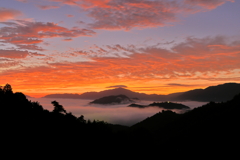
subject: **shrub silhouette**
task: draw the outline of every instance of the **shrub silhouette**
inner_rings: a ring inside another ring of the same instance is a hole
[[[66,114],[67,113],[65,109],[64,109],[62,105],[60,105],[57,101],[53,101],[51,102],[54,106],[53,112],[56,113],[65,113]]]

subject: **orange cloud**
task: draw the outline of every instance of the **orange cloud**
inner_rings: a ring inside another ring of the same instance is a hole
[[[16,44],[16,47],[17,45],[18,49],[31,50],[44,51],[44,49],[43,48],[33,44],[27,45],[29,44],[25,45],[23,45],[19,44],[21,45]]]
[[[214,9],[221,5],[222,5],[227,2],[230,1],[230,2],[234,2],[236,0],[185,0],[185,3],[192,5],[194,5],[209,9]]]
[[[4,70],[8,69],[12,67],[19,66],[20,62],[15,59],[4,58],[0,57],[0,73],[6,71]],[[5,83],[7,82],[2,82]]]
[[[109,7],[108,9],[101,7],[96,6],[90,10],[89,16],[95,19],[95,22],[90,25],[95,29],[123,29],[128,30],[135,27],[144,28],[149,27],[153,27],[169,25],[169,23],[177,21],[175,13],[179,12],[179,8],[178,4],[174,2],[164,1],[146,1],[148,0],[140,1],[134,1],[124,0],[122,1],[112,1],[108,3]]]
[[[17,10],[12,9],[2,8],[0,6],[0,22],[2,22],[14,19],[17,17],[22,15],[22,12],[21,12]]]
[[[121,30],[129,30],[133,28],[143,28],[165,26],[172,25],[172,23],[180,20],[177,18],[179,14],[184,14],[186,15],[204,11],[214,9],[223,4],[227,2],[234,2],[234,0],[170,0],[172,1],[167,0],[163,1],[157,0],[47,0],[53,2],[58,2],[60,6],[67,5],[79,7],[83,9],[87,12],[89,17],[93,18],[93,23],[89,24],[93,29]],[[40,8],[45,9],[53,9],[59,6],[40,6]]]
[[[96,6],[101,7],[107,7],[109,2],[113,1],[111,0],[50,0],[48,1],[58,2],[62,4],[69,5],[77,6],[85,8],[91,8]]]
[[[26,3],[29,1],[27,0],[16,0],[20,2]]]
[[[68,5],[78,5],[78,2],[81,0],[51,0],[49,1],[57,2]]]
[[[27,51],[11,50],[0,50],[0,57],[11,58],[22,58],[20,59],[26,58],[29,54],[29,52]]]
[[[74,17],[74,15],[72,15],[68,14],[67,17]]]
[[[37,5],[38,8],[43,10],[54,9],[60,8],[58,7],[60,6],[55,6],[45,5]]]
[[[59,88],[64,94],[64,88],[69,88],[68,92],[82,93],[81,87],[92,86],[96,88],[104,88],[107,86],[113,86],[121,84],[131,87],[152,86],[162,84],[171,84],[171,90],[165,91],[163,89],[158,92],[170,92],[186,90],[186,86],[177,84],[192,84],[207,85],[207,82],[211,81],[215,82],[240,81],[239,72],[240,74],[240,41],[230,41],[223,37],[218,36],[214,38],[209,37],[201,39],[193,38],[189,38],[184,42],[177,44],[170,50],[163,49],[155,46],[139,47],[130,45],[126,46],[115,45],[103,47],[94,46],[90,51],[72,51],[72,54],[66,53],[69,58],[80,59],[84,57],[92,61],[66,62],[59,61],[57,55],[50,60],[42,60],[42,64],[36,61],[33,63],[39,63],[39,66],[32,66],[24,64],[29,67],[24,67],[20,70],[11,69],[5,70],[0,74],[4,79],[0,80],[0,83],[9,83],[17,86],[18,89],[31,90],[27,92],[35,92],[47,93],[46,89],[52,89]],[[98,54],[101,48],[105,54]],[[111,55],[113,49],[116,52]],[[129,54],[122,54],[127,51]],[[28,88],[26,89],[26,83]],[[194,87],[190,86],[188,88]]]
[[[116,85],[114,86],[109,86],[105,88],[127,88],[127,86],[125,85]]]
[[[174,22],[178,21],[178,14],[193,14],[195,13],[214,9],[223,4],[229,1],[234,3],[234,0],[180,0],[173,0],[169,1],[167,0],[163,1],[155,0],[96,0],[50,0],[48,1],[58,2],[62,5],[67,5],[76,6],[82,8],[87,12],[89,17],[93,18],[94,22],[89,24],[92,28],[97,29],[119,30],[123,29],[125,30],[129,30],[135,27],[138,28],[143,28],[165,26],[170,25]]]
[[[86,29],[82,29],[75,27],[71,29],[66,28],[58,25],[54,23],[46,22],[48,23],[38,22],[19,21],[15,22],[1,22],[6,25],[8,26],[0,28],[0,40],[2,40],[2,42],[7,43],[18,45],[26,48],[26,46],[21,46],[23,45],[27,45],[27,47],[32,46],[30,47],[37,49],[34,45],[38,44],[43,42],[42,38],[48,38],[61,37],[69,39],[74,37],[87,36],[91,36],[95,34],[95,32],[91,30]]]
[[[135,27],[140,28],[154,27],[171,25],[173,21],[174,22],[178,21],[177,16],[179,14],[193,14],[197,12],[205,11],[207,9],[211,10],[229,1],[234,2],[234,0],[211,0],[207,1],[199,0],[189,0],[181,1],[177,0],[173,1],[164,1],[152,0],[154,1],[144,0],[139,1],[123,0],[120,1],[116,0],[112,0],[104,5],[109,7],[107,9],[101,5],[91,5],[94,6],[90,11],[89,16],[95,19],[95,22],[90,25],[95,29],[123,29],[127,30],[131,29]]]
[[[113,0],[100,0],[102,1],[96,0],[84,0],[81,5],[83,8],[91,8],[96,7],[109,8],[110,7],[108,3],[112,1]]]

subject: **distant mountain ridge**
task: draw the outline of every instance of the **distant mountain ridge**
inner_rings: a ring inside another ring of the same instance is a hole
[[[212,101],[218,101],[220,102],[230,100],[236,95],[240,93],[240,84],[236,83],[226,83],[224,84],[219,84],[221,85],[207,87],[206,89],[198,89],[192,90],[185,92],[177,97],[176,96],[176,100],[183,100],[200,101],[207,101],[205,102]]]
[[[108,96],[119,95],[125,95],[130,98],[137,98],[141,100],[158,101],[188,101],[186,100],[195,101],[225,101],[229,100],[235,95],[240,93],[240,84],[238,83],[224,83],[226,84],[222,84],[215,86],[211,86],[204,89],[196,89],[184,92],[178,93],[174,93],[167,95],[149,94],[134,92],[130,90],[123,88],[118,88],[96,92],[88,92],[81,94],[54,94],[48,95],[42,98],[59,98],[80,99],[97,99]]]
[[[149,94],[134,92],[130,90],[122,88],[116,88],[114,89],[106,90],[98,92],[86,92],[82,94],[54,94],[48,95],[42,98],[62,98],[79,99],[97,99],[108,96],[121,95],[125,95],[130,98],[133,99],[133,98],[137,98],[141,100],[148,100],[152,101],[157,100],[169,100],[169,98],[175,97],[183,93],[175,93],[167,95]]]

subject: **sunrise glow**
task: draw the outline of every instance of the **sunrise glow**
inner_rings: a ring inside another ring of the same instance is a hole
[[[61,93],[80,93],[105,90],[114,86],[123,85],[130,90],[150,94],[166,94],[185,91],[197,88],[204,88],[208,86],[231,82],[240,83],[240,0],[210,0],[206,1],[198,0],[70,0],[8,0],[0,2],[0,86],[10,83],[15,92],[22,92],[27,95],[35,97],[41,97],[48,94]]]

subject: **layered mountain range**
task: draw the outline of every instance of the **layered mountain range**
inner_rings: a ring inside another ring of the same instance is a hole
[[[117,95],[125,95],[130,98],[137,98],[141,100],[158,101],[188,101],[186,100],[193,101],[214,101],[218,102],[230,100],[233,96],[240,93],[240,84],[238,83],[224,83],[226,84],[222,84],[215,86],[210,86],[204,89],[196,89],[183,92],[174,93],[166,95],[150,94],[141,93],[135,92],[132,91],[124,88],[118,88],[96,92],[88,92],[81,94],[54,94],[48,95],[42,98],[58,98],[79,99],[97,99],[108,96]]]

